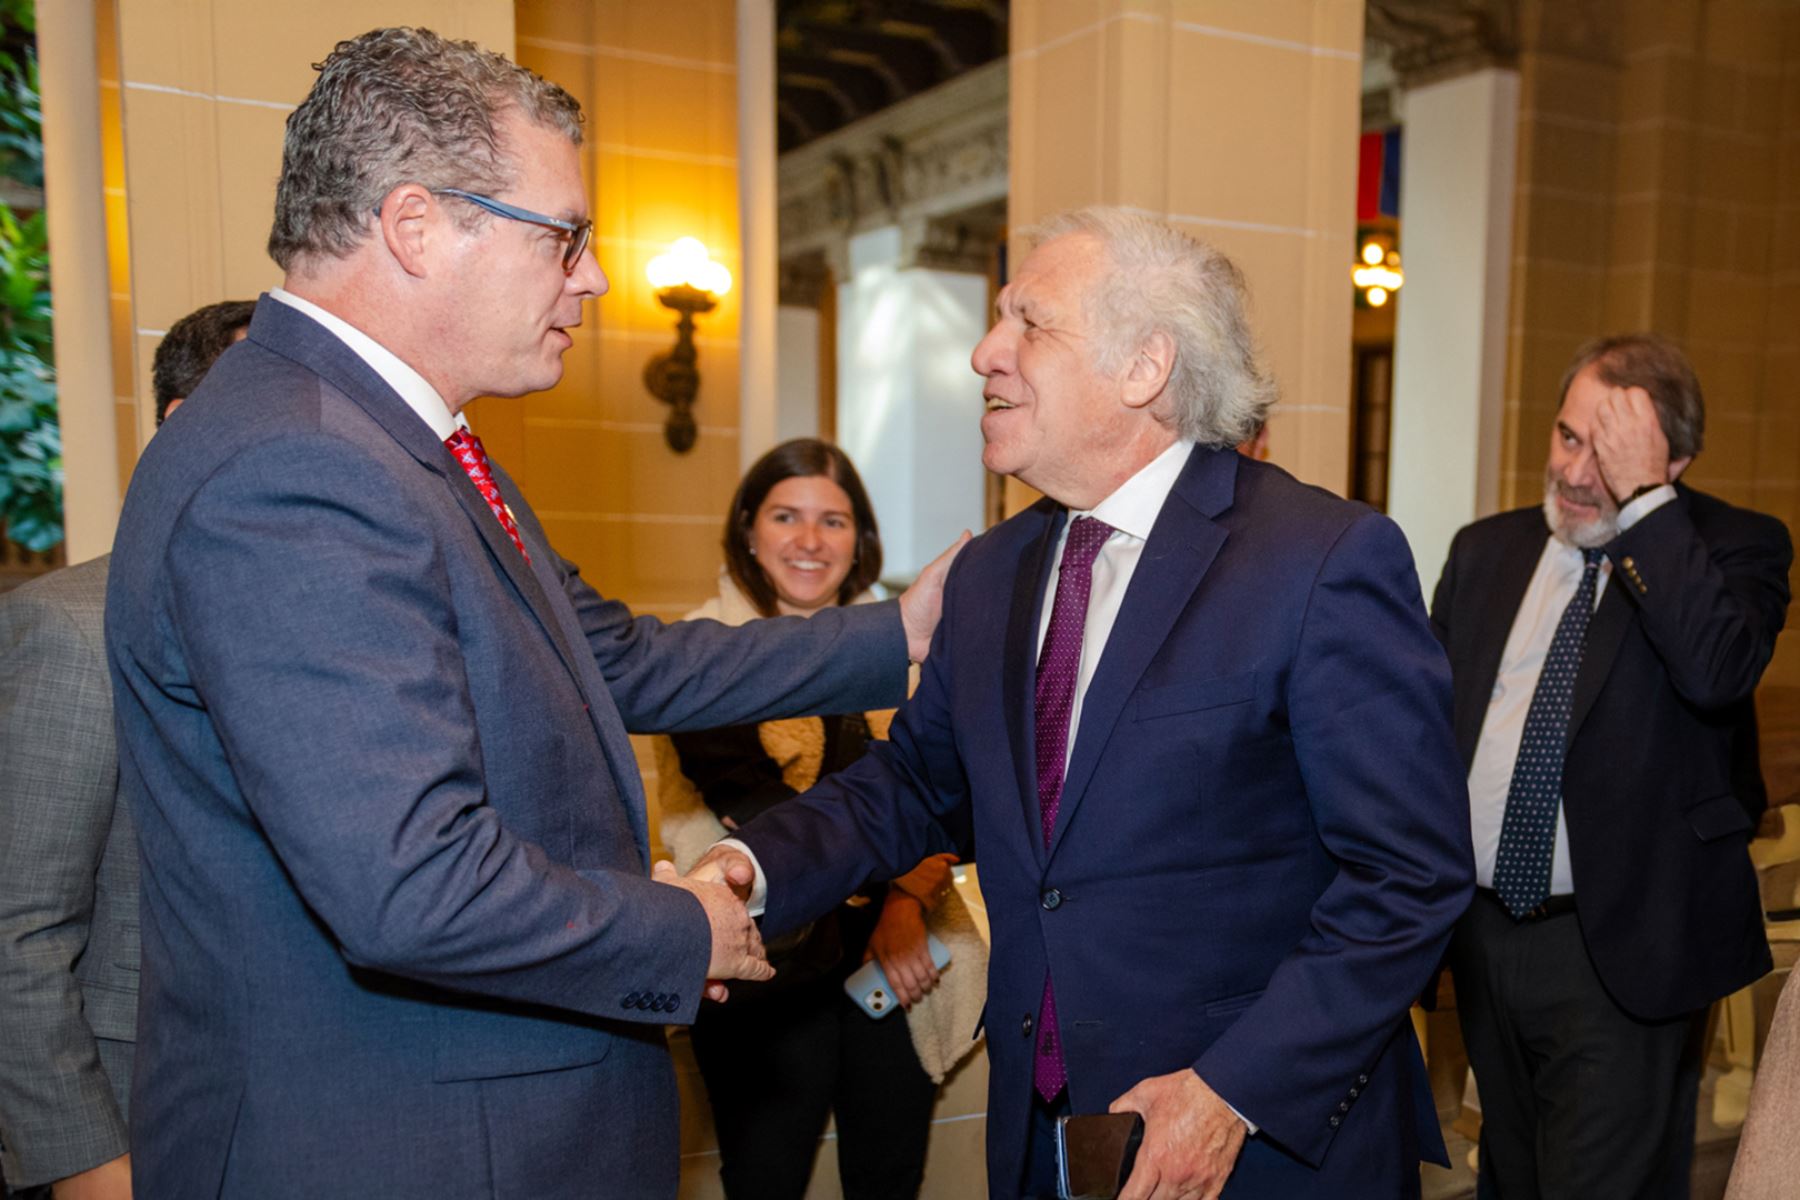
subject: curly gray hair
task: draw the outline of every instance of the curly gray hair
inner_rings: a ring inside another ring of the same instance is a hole
[[[1098,369],[1115,374],[1154,332],[1168,334],[1177,352],[1164,399],[1156,414],[1183,439],[1214,447],[1234,446],[1256,435],[1275,400],[1277,390],[1258,361],[1247,317],[1247,289],[1241,272],[1222,252],[1154,218],[1124,207],[1096,206],[1058,213],[1023,232],[1033,246],[1076,233],[1096,238],[1106,248],[1111,268],[1084,299],[1084,309],[1099,336]]]
[[[430,188],[456,187],[490,195],[506,190],[513,170],[499,142],[497,119],[511,110],[580,144],[582,115],[579,103],[562,88],[472,42],[447,40],[425,28],[382,28],[340,43],[317,69],[320,74],[304,102],[288,117],[268,253],[285,271],[307,256],[345,256],[364,240],[380,201],[395,187],[413,181]],[[456,219],[471,228],[491,218],[473,205],[458,205]]]

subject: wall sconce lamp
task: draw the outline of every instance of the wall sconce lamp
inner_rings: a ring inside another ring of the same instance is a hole
[[[686,236],[674,242],[669,252],[653,258],[646,271],[660,304],[680,314],[676,343],[670,351],[654,356],[646,365],[643,376],[646,387],[658,399],[672,407],[664,429],[667,443],[678,454],[691,450],[697,438],[697,426],[691,410],[700,384],[694,340],[694,316],[712,311],[733,282],[729,271],[721,264],[711,261],[705,246],[696,239]]]
[[[1352,272],[1353,283],[1369,307],[1381,307],[1402,287],[1404,280],[1400,253],[1372,237],[1364,241],[1359,254],[1360,261]]]

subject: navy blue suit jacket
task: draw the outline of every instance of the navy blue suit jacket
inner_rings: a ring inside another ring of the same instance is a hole
[[[1025,1152],[1035,1014],[1052,968],[1074,1111],[1097,1112],[1141,1079],[1190,1066],[1262,1131],[1244,1146],[1227,1197],[1394,1196],[1415,1188],[1421,1153],[1442,1162],[1442,1145],[1408,1012],[1470,896],[1472,871],[1464,777],[1451,731],[1449,668],[1427,625],[1410,553],[1393,523],[1265,465],[1197,448],[1158,517],[1085,698],[1051,847],[1042,844],[1034,775],[1033,680],[1041,604],[1065,510],[1045,500],[976,540],[954,564],[937,639],[915,696],[864,761],[743,830],[769,880],[766,928],[775,932],[815,916],[865,880],[899,875],[941,838],[936,825],[971,804],[993,940],[986,1025],[990,1053],[989,1186],[992,1196],[1015,1195]]]
[[[512,481],[496,472],[532,559],[528,565],[437,437],[369,367],[307,316],[265,297],[242,344],[232,348],[142,455],[123,510],[105,615],[119,730],[121,784],[138,818],[143,867],[143,972],[131,1146],[138,1195],[465,1197],[675,1193],[678,1113],[662,1026],[694,1018],[709,957],[708,921],[691,895],[649,880],[646,806],[627,731],[705,728],[797,712],[894,704],[905,691],[904,637],[893,605],[834,609],[810,621],[661,624],[599,597],[555,551]]]
[[[1782,522],[1678,485],[1678,495],[1604,546],[1614,571],[1592,617],[1574,689],[1562,798],[1580,927],[1595,968],[1613,1000],[1640,1020],[1662,1020],[1690,1013],[1762,977],[1772,967],[1758,885],[1747,847],[1767,800],[1758,762],[1753,696],[1786,619],[1793,549]],[[1457,533],[1435,593],[1431,616],[1454,666],[1456,731],[1463,761],[1473,762],[1504,648],[1550,532],[1535,506],[1484,518]]]

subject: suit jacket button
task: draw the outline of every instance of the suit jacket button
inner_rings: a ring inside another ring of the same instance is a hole
[[[1351,1099],[1356,1099],[1359,1095],[1359,1089],[1353,1086],[1348,1093]]]
[[[1367,1074],[1358,1074],[1357,1081],[1358,1085],[1365,1085],[1369,1082]]]
[[[668,998],[668,1006],[667,1011],[672,1013],[680,1007],[680,997],[678,993],[671,993]]]
[[[1031,1013],[1026,1013],[1022,1019],[1022,1035],[1027,1038],[1031,1036],[1034,1026],[1034,1019]]]
[[[1059,907],[1063,901],[1063,896],[1057,888],[1050,888],[1043,891],[1040,898],[1042,907],[1048,911],[1053,911]]]
[[[1339,1113],[1347,1113],[1349,1109],[1350,1105],[1348,1101],[1342,1101],[1338,1107]]]
[[[1337,1115],[1334,1115],[1329,1118],[1329,1122],[1330,1127],[1335,1128],[1339,1127],[1341,1123],[1341,1117]]]
[[[637,992],[633,992],[626,995],[621,1002],[622,1007],[626,1009],[635,1009],[638,1005],[641,995]]]

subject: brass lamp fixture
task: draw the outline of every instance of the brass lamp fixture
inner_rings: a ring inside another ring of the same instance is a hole
[[[646,271],[660,304],[680,314],[676,343],[670,351],[654,356],[646,365],[643,378],[649,392],[672,409],[665,423],[665,438],[671,449],[680,454],[691,450],[697,438],[697,425],[692,412],[700,381],[694,337],[694,316],[711,312],[733,283],[729,270],[709,258],[706,246],[690,236],[676,240],[669,252],[653,258]]]

